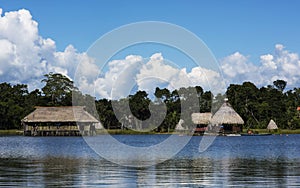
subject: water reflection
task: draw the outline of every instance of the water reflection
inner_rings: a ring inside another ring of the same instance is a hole
[[[0,138],[0,186],[18,187],[222,187],[227,186],[258,187],[285,187],[300,186],[300,158],[299,151],[295,148],[299,148],[299,136],[295,136],[293,139],[285,140],[270,137],[269,140],[238,140],[234,138],[229,139],[224,137],[218,138],[212,147],[205,153],[197,153],[198,145],[200,137],[195,137],[187,147],[177,156],[162,163],[147,167],[141,167],[137,168],[120,166],[103,159],[98,156],[85,146],[81,138],[26,138],[22,137],[12,138]]]
[[[188,159],[182,159],[170,160],[157,165],[145,168],[132,168],[119,166],[104,160],[92,160],[61,158],[53,158],[51,157],[40,160],[20,159],[2,159],[0,163],[1,168],[0,171],[1,176],[0,183],[3,186],[14,186],[31,187],[36,186],[63,187],[123,187],[138,187],[142,186],[157,187],[201,187],[210,186],[214,187],[219,186],[264,186],[300,186],[300,165],[299,161],[271,161],[239,159],[240,158],[219,161],[205,158],[192,160]]]

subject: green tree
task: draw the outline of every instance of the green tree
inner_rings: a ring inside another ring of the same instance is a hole
[[[21,117],[22,119],[25,115],[27,107],[25,102],[28,94],[27,85],[22,84],[18,84],[13,86],[7,83],[2,83],[0,86],[0,129],[19,129],[21,124],[20,125]]]
[[[73,86],[73,81],[72,81],[67,77],[61,74],[57,73],[52,73],[52,72],[43,76],[47,77],[41,81],[44,83],[46,83],[44,87],[42,88],[43,94],[51,101],[47,104],[51,106],[53,105],[56,106],[64,105],[64,106],[73,104],[72,103],[72,92],[73,90],[77,90],[77,88]]]
[[[283,92],[287,84],[287,82],[283,80],[277,80],[273,82],[274,85],[279,91]]]
[[[129,96],[129,104],[131,111],[134,116],[140,120],[144,120],[148,119],[151,115],[149,109],[150,100],[147,96],[149,95],[144,91],[137,91],[137,93]]]
[[[99,117],[100,122],[103,124],[104,128],[108,129],[119,128],[121,124],[120,123],[117,119],[115,115],[114,111],[111,104],[111,101],[107,99],[101,99],[96,101],[96,107]]]
[[[241,85],[231,84],[228,88],[226,92],[226,96],[228,97],[229,102],[232,106],[243,119],[245,121],[246,127],[247,128],[255,128],[259,125],[259,121],[257,115],[257,108],[258,103],[257,99],[259,98],[259,90],[253,83],[249,82],[245,82]]]

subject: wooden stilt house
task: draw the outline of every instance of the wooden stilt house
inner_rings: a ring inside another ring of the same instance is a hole
[[[24,130],[24,135],[29,136],[73,136],[88,135],[92,135],[96,133],[96,127],[99,127],[100,123],[98,120],[86,111],[83,106],[64,106],[62,107],[36,107],[35,111],[34,111],[25,117],[21,120]]]

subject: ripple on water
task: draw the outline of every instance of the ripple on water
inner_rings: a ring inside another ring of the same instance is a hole
[[[96,155],[86,144],[82,138],[78,137],[0,137],[0,186],[19,187],[42,187],[46,186],[53,187],[166,187],[221,187],[225,185],[230,186],[259,187],[279,187],[300,186],[300,154],[298,149],[300,146],[300,135],[290,135],[289,137],[269,136],[263,139],[259,138],[236,138],[218,137],[213,144],[208,150],[202,153],[198,153],[199,142],[202,137],[193,137],[191,141],[177,156],[162,163],[147,167],[136,168],[120,166],[112,163]],[[134,137],[134,135],[127,136],[125,134],[122,140],[139,139],[136,143],[143,145],[150,136],[152,141],[156,139],[159,135],[142,136]]]

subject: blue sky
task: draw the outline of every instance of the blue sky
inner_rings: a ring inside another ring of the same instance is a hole
[[[63,50],[67,45],[71,44],[80,51],[84,51],[97,39],[104,34],[122,25],[140,21],[161,21],[173,23],[178,25],[184,27],[194,33],[204,41],[213,52],[217,58],[221,58],[237,51],[249,56],[254,62],[262,54],[273,50],[275,44],[280,43],[287,47],[292,51],[299,52],[300,39],[299,35],[300,31],[299,21],[300,15],[300,2],[295,0],[283,1],[270,1],[250,0],[242,1],[238,0],[216,1],[175,1],[171,0],[161,1],[142,1],[88,0],[90,1],[68,0],[63,1],[57,0],[46,1],[28,0],[16,0],[14,1],[8,0],[1,1],[1,6],[4,12],[24,8],[30,10],[33,17],[39,24],[39,33],[44,37],[49,37],[54,39],[59,50]]]
[[[158,76],[159,69],[163,79],[172,79],[172,83],[181,83],[183,75],[192,80],[190,85],[206,85],[205,89],[210,89],[204,80],[219,85],[216,81],[222,79],[226,81],[225,88],[231,83],[241,83],[245,81],[250,81],[260,87],[268,85],[278,78],[288,81],[288,88],[300,87],[300,74],[296,71],[300,70],[300,34],[300,1],[295,0],[283,1],[240,0],[182,1],[168,0],[162,1],[154,0],[150,1],[132,0],[125,1],[107,0],[91,0],[87,1],[71,0],[53,0],[49,1],[27,0],[0,0],[0,6],[2,13],[0,20],[0,82],[21,83],[27,83],[30,88],[41,87],[40,81],[43,75],[51,71],[63,73],[73,79],[76,68],[82,66],[84,71],[88,73],[100,71],[84,52],[100,37],[109,32],[124,25],[144,21],[158,21],[172,23],[187,29],[203,40],[219,62],[221,76],[203,68],[193,68],[188,62],[188,58],[181,54],[176,54],[176,50],[154,45],[139,47],[132,47],[118,53],[113,59],[117,61],[107,65],[106,72],[100,72],[103,77],[93,82],[104,86],[98,90],[106,98],[113,86],[104,84],[113,82],[113,78],[119,75],[130,66],[134,66],[142,58],[149,58],[147,69],[132,71],[138,75],[127,75],[137,80],[151,74]],[[167,60],[173,61],[180,66],[178,70],[162,65]],[[86,78],[83,89],[90,90],[91,84],[91,78]],[[146,89],[155,85],[142,84],[134,87],[141,89]],[[160,83],[156,79],[155,83]]]

